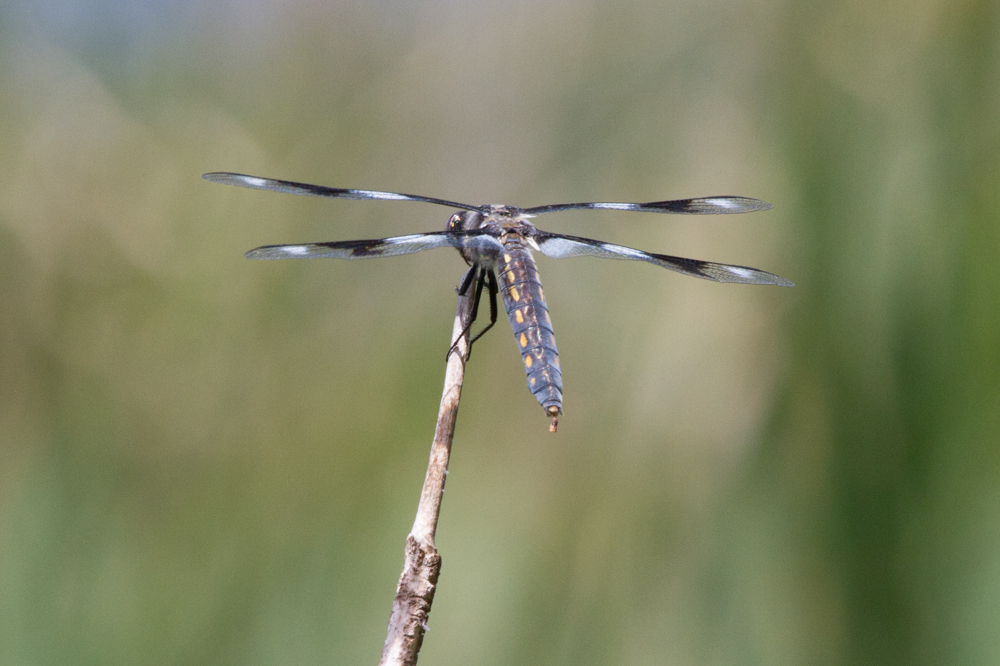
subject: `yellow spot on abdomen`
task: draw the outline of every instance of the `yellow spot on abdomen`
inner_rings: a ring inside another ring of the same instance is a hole
[[[534,377],[530,378],[530,383],[532,387],[534,387],[536,383],[536,379],[537,378]]]
[[[539,285],[538,294],[539,292],[539,299],[541,302],[545,302],[544,294],[542,289]]]
[[[519,301],[519,293],[516,287],[511,287],[510,292],[509,292],[511,297],[515,302]]]
[[[511,255],[507,254],[505,254],[504,257],[504,259],[506,263],[510,263],[512,260],[512,259]]]
[[[522,324],[524,322],[524,318],[522,313],[520,310],[516,310],[515,313],[515,319],[518,324]]]
[[[527,344],[527,339],[525,334],[521,333],[519,340],[520,345],[523,349]]]
[[[524,360],[525,366],[530,369],[531,368],[533,364],[533,360],[531,356],[527,355]]]
[[[508,283],[513,283],[515,278],[514,274],[512,271],[508,271],[506,275],[507,277]]]

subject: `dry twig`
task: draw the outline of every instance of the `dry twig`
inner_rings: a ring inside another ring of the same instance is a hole
[[[427,471],[414,524],[407,538],[404,565],[393,604],[380,666],[412,666],[416,664],[441,567],[441,559],[433,542],[448,468],[448,464],[464,377],[464,366],[469,354],[468,331],[463,333],[464,323],[468,321],[471,301],[467,296],[459,296],[451,343],[455,350],[448,358],[443,392]]]

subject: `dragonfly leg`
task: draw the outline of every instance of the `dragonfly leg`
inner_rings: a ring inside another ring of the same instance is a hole
[[[464,275],[460,285],[456,290],[459,296],[465,296],[469,288],[476,277],[477,273],[477,267],[474,265],[469,268],[465,275]]]
[[[465,296],[472,283],[478,275],[478,281],[474,296],[469,320],[460,333],[446,355],[446,362],[452,353],[456,351],[458,344],[462,337],[468,333],[477,317],[481,295],[486,281],[486,271],[474,265],[467,273],[458,292],[460,296]],[[468,349],[471,353],[471,341]]]
[[[471,340],[469,344],[470,346],[495,325],[498,315],[498,310],[497,297],[499,290],[496,275],[492,270],[488,271],[483,270],[485,278],[486,276],[490,302],[490,323]],[[481,293],[482,287],[480,283],[479,290]]]

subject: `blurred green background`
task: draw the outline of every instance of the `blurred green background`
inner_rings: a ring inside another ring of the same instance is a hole
[[[444,564],[421,664],[996,664],[1000,656],[1000,3],[987,1],[470,2],[34,2],[13,0],[0,13],[0,664],[376,664],[428,456],[463,261],[451,250],[366,262],[248,262],[241,255],[256,245],[374,237],[443,229],[449,210],[418,204],[318,200],[223,187],[198,178],[205,171],[228,170],[337,186],[404,191],[469,202],[529,206],[570,201],[633,201],[738,193],[774,202],[772,212],[709,219],[581,211],[539,219],[540,227],[666,253],[760,267],[796,281],[794,290],[713,284],[630,262],[540,259],[565,371],[565,415],[556,436],[530,393],[506,322],[478,343],[470,364],[438,535]]]

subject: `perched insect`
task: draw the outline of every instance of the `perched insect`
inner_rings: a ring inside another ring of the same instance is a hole
[[[527,376],[528,388],[552,419],[550,430],[555,432],[562,409],[562,383],[557,347],[541,284],[531,249],[553,258],[584,256],[643,261],[688,275],[720,282],[789,286],[793,283],[776,275],[753,268],[650,253],[596,240],[541,231],[527,220],[540,214],[578,209],[595,209],[684,214],[723,214],[752,212],[772,208],[768,203],[751,198],[724,196],[641,203],[582,203],[549,205],[524,209],[500,205],[476,206],[428,197],[388,192],[336,188],[223,172],[203,174],[208,181],[256,189],[333,198],[427,202],[462,210],[450,216],[445,230],[378,239],[263,246],[245,253],[250,259],[316,258],[358,259],[399,255],[445,247],[456,248],[470,267],[457,290],[463,297],[475,286],[471,315],[465,331],[475,322],[482,293],[487,288],[490,300],[490,323],[470,341],[470,345],[494,325],[498,315],[497,294],[501,293]]]

